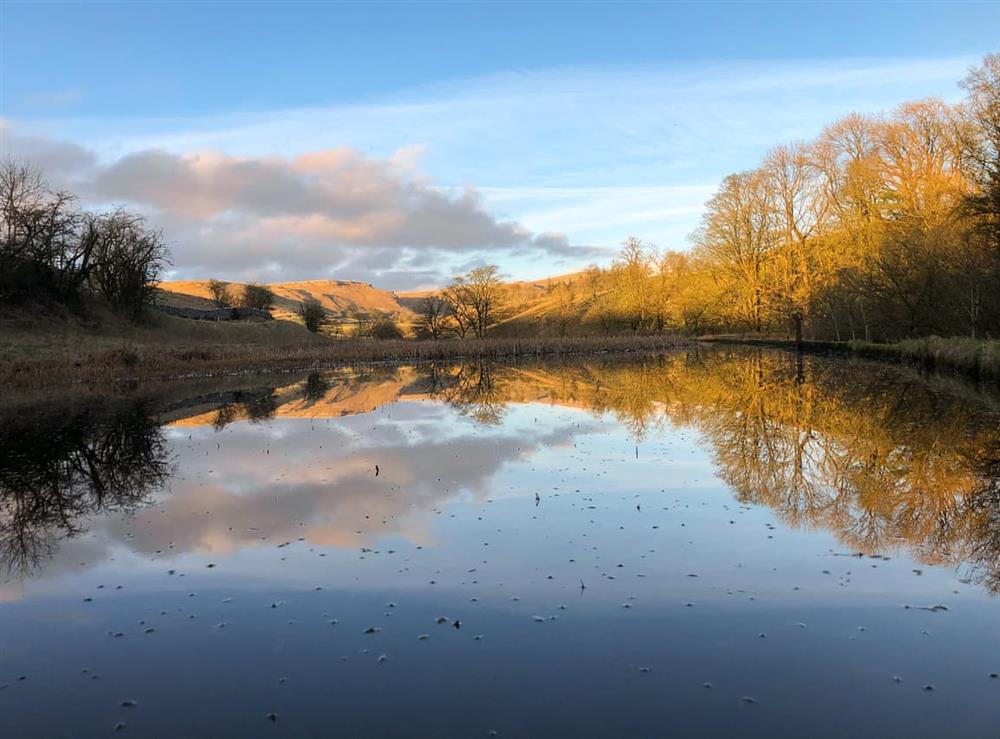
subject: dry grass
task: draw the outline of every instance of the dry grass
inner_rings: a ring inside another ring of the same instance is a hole
[[[906,340],[893,344],[875,344],[864,342],[850,342],[851,352],[865,356],[897,360],[926,366],[931,369],[960,373],[983,381],[1000,382],[1000,341],[963,338],[944,338],[931,336],[926,338]]]
[[[282,321],[255,323],[211,323],[161,316],[148,326],[125,328],[113,322],[98,329],[66,325],[57,330],[0,331],[0,386],[24,388],[71,383],[92,386],[113,383],[230,375],[269,371],[287,371],[379,362],[426,362],[461,359],[498,359],[563,356],[581,354],[658,352],[685,344],[677,337],[655,336],[538,338],[508,338],[432,341],[351,339],[335,340],[310,334],[301,325]]]
[[[924,366],[932,370],[964,375],[971,378],[994,383],[1000,382],[1000,341],[965,338],[944,338],[932,336],[924,338],[906,340],[894,343],[877,343],[861,341],[838,342],[832,341],[806,341],[803,347],[806,351],[848,354],[869,358]],[[738,338],[734,336],[704,337],[701,340],[792,348],[795,344],[788,339],[766,338]]]

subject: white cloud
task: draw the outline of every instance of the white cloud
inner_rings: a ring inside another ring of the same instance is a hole
[[[105,164],[77,145],[34,137],[22,137],[6,123],[3,127],[4,148],[13,156],[33,161],[61,186],[74,190],[90,203],[125,203],[146,212],[175,245],[174,263],[179,277],[222,275],[229,278],[284,280],[331,275],[383,282],[376,278],[396,274],[420,252],[461,254],[463,259],[492,258],[503,253],[541,258],[589,254],[588,248],[572,246],[561,234],[534,233],[513,221],[497,219],[484,208],[474,187],[453,194],[434,187],[415,171],[414,149],[403,150],[386,160],[369,158],[348,147],[310,152],[289,160],[279,157],[236,157],[216,152],[175,154],[160,150],[139,151]],[[436,274],[439,282],[449,276],[441,263]]]

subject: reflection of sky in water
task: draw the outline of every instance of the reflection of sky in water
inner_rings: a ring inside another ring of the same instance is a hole
[[[889,559],[852,556],[829,531],[784,527],[768,506],[741,506],[720,479],[710,445],[689,426],[659,426],[639,443],[612,415],[539,403],[510,404],[498,425],[483,425],[444,403],[406,399],[360,415],[233,422],[218,432],[209,425],[166,428],[176,470],[168,489],[132,518],[97,517],[81,538],[67,540],[32,580],[7,584],[0,616],[0,723],[1,736],[104,736],[125,720],[127,733],[142,736],[486,736],[493,729],[501,736],[989,736],[1000,723],[1000,681],[988,677],[1000,668],[1000,602],[947,567],[924,566],[896,553]]]

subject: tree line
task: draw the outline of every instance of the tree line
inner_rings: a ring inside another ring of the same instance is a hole
[[[531,331],[557,335],[674,332],[697,334],[740,332],[787,334],[800,341],[806,338],[882,341],[929,335],[988,337],[1000,336],[1000,54],[989,55],[961,82],[967,96],[954,106],[933,98],[904,104],[888,115],[850,114],[826,127],[815,140],[780,145],[770,150],[756,169],[727,175],[707,205],[689,251],[660,250],[636,237],[627,238],[611,265],[550,282],[537,317],[504,324],[505,333]],[[517,291],[501,283],[494,265],[460,276],[451,286],[421,301],[416,335],[429,338],[483,336],[518,311]]]
[[[988,56],[961,82],[967,97],[955,106],[933,98],[904,104],[888,115],[849,115],[826,127],[816,140],[779,145],[770,151],[756,169],[728,175],[708,203],[690,252],[658,251],[634,237],[627,240],[610,269],[590,268],[585,280],[564,288],[567,306],[581,308],[587,321],[600,330],[719,332],[735,331],[782,332],[819,338],[886,340],[932,334],[980,337],[1000,334],[1000,53]]]

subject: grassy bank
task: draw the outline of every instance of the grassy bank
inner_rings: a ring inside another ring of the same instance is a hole
[[[421,362],[556,357],[573,355],[654,353],[689,344],[688,340],[670,336],[502,337],[483,339],[423,341],[407,340],[334,339],[309,333],[300,323],[281,320],[262,322],[204,322],[156,314],[140,325],[125,323],[109,314],[94,310],[84,319],[19,315],[0,316],[0,388],[39,389],[62,383],[98,388],[110,385],[183,378],[205,378],[388,362]],[[1000,342],[930,337],[889,344],[808,341],[804,348],[811,352],[850,355],[886,361],[902,362],[994,383],[1000,382]],[[795,345],[782,337],[704,336],[702,340],[787,348]]]
[[[0,386],[26,388],[68,383],[91,386],[112,383],[231,375],[267,371],[286,371],[380,362],[410,362],[547,357],[580,354],[657,352],[685,345],[688,341],[668,336],[578,337],[554,338],[499,338],[431,341],[352,339],[331,339],[310,334],[298,324],[281,321],[261,323],[210,323],[160,316],[151,324],[121,331],[112,326],[90,329],[68,326],[54,330],[0,331]]]
[[[963,338],[932,337],[906,340],[894,343],[876,343],[861,341],[838,342],[834,341],[805,341],[802,348],[807,352],[841,354],[922,366],[930,370],[962,375],[979,380],[994,383],[1000,382],[1000,341]],[[788,339],[729,336],[700,337],[701,341],[745,344],[790,349],[796,348],[794,342]]]

